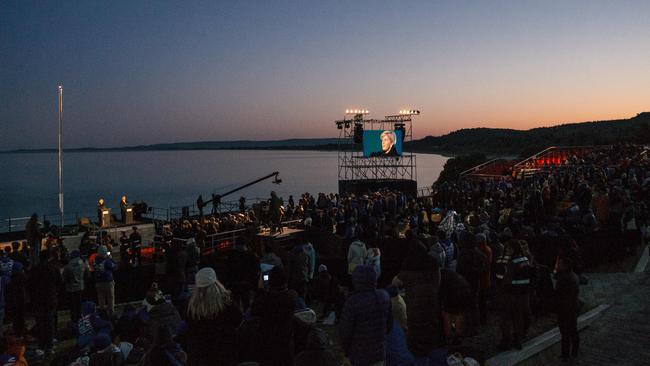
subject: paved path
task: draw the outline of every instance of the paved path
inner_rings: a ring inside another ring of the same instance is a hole
[[[639,273],[624,289],[623,287],[611,304],[611,308],[604,313],[602,317],[581,333],[581,342],[580,365],[612,365],[623,366],[650,365],[650,272]]]

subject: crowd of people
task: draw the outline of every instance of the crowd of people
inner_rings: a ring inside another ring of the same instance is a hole
[[[446,350],[482,333],[493,318],[500,328],[499,350],[521,349],[536,314],[555,311],[562,338],[562,357],[565,361],[578,356],[577,318],[580,312],[579,285],[586,280],[580,237],[600,230],[616,233],[617,241],[612,243],[622,255],[632,254],[647,241],[650,176],[650,164],[645,150],[637,146],[618,146],[572,157],[561,166],[545,166],[523,179],[465,180],[434,185],[432,195],[418,198],[396,191],[385,190],[358,195],[304,194],[295,202],[292,196],[286,201],[273,194],[266,208],[241,209],[239,213],[173,221],[161,227],[160,236],[187,239],[172,241],[165,254],[166,283],[152,283],[138,306],[130,304],[116,311],[115,302],[115,271],[140,261],[133,243],[142,244],[136,230],[119,242],[132,254],[115,263],[110,254],[110,242],[99,242],[92,262],[82,250],[67,251],[55,238],[42,248],[37,216],[26,225],[27,241],[7,248],[0,259],[0,316],[8,312],[14,337],[29,335],[36,337],[39,357],[54,353],[59,312],[64,304],[70,308],[69,330],[77,337],[74,348],[55,353],[57,365],[142,365],[341,365],[333,344],[338,344],[350,365],[385,365],[446,364]],[[263,225],[271,226],[293,219],[300,220],[312,242],[302,241],[280,253],[272,244],[254,252],[248,239],[239,238],[225,258],[225,266],[215,271],[201,255],[208,234]],[[317,253],[323,245],[335,245],[348,255],[329,259]],[[9,344],[2,357],[24,360],[24,348]],[[27,331],[24,309],[29,301],[36,325]],[[401,256],[387,257],[392,245],[400,245]],[[344,262],[343,271],[328,268],[326,264]],[[94,297],[82,295],[92,283]],[[64,292],[67,304],[58,303]]]

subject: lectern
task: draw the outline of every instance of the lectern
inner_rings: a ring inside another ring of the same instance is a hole
[[[129,225],[133,223],[133,208],[129,206],[128,206],[124,209],[122,209],[122,218],[123,222],[125,225]]]
[[[106,208],[101,211],[101,220],[100,224],[101,228],[109,228],[111,224],[111,220],[110,209],[106,209]]]

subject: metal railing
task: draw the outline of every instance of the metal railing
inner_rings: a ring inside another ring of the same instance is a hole
[[[5,232],[20,231],[24,230],[26,224],[30,217],[8,217],[10,218],[0,220],[0,232]]]
[[[432,187],[421,187],[417,189],[417,197],[419,198],[423,197],[427,197],[431,196],[433,192]]]

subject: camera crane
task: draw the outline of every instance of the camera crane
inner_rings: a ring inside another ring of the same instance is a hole
[[[275,179],[271,182],[275,184],[279,184],[283,181],[278,178],[279,172],[274,172],[270,174],[253,181],[222,194],[213,194],[211,200],[203,201],[202,195],[199,195],[196,202],[197,208],[198,206],[201,222],[204,216],[203,212],[203,208],[212,202],[215,205],[219,205],[222,197],[226,196],[258,183],[263,181],[272,177]]]

